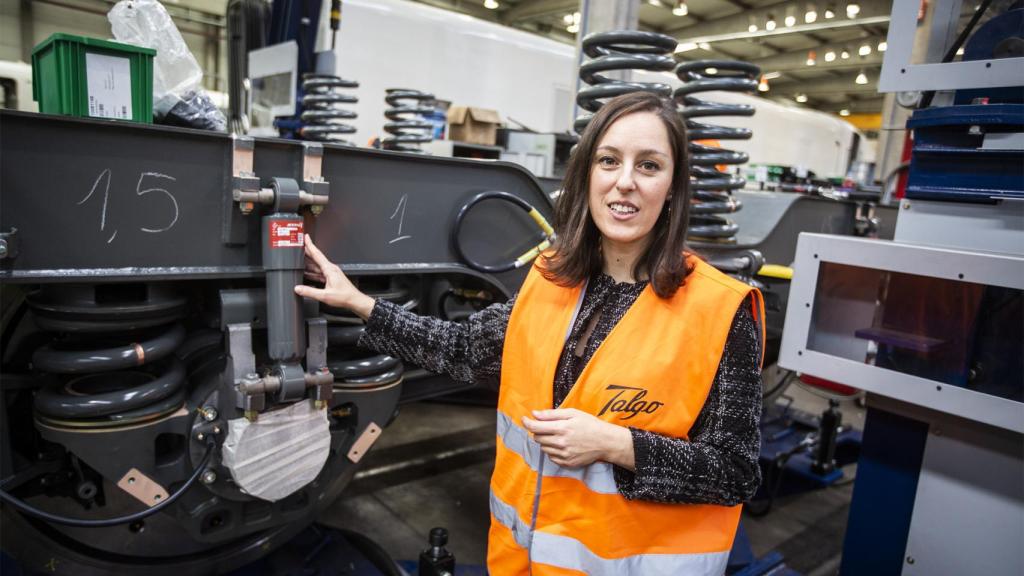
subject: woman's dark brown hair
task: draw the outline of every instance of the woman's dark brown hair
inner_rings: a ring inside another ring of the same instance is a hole
[[[689,165],[686,144],[686,133],[673,101],[650,93],[636,92],[617,97],[607,102],[590,121],[569,161],[560,196],[556,202],[554,227],[558,237],[552,254],[544,256],[543,275],[549,280],[564,286],[577,286],[602,269],[601,235],[589,213],[590,174],[597,146],[609,127],[620,118],[634,113],[654,113],[662,120],[668,133],[674,162],[674,172],[669,193],[670,198],[651,231],[651,240],[634,267],[633,278],[648,277],[656,294],[663,298],[671,297],[691,270],[684,255],[690,204]]]

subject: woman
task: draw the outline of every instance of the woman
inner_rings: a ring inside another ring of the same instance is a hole
[[[637,92],[608,101],[592,119],[570,161],[556,213],[558,239],[552,251],[538,259],[514,301],[486,308],[460,325],[414,315],[387,301],[375,301],[360,291],[308,241],[311,275],[325,282],[325,289],[297,286],[296,293],[351,310],[368,321],[360,344],[468,382],[500,381],[497,458],[492,481],[488,565],[491,574],[723,574],[743,503],[760,483],[758,466],[760,397],[761,300],[759,292],[720,273],[684,250],[690,198],[685,133],[672,101]]]

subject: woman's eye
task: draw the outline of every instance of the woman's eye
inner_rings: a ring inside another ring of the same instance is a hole
[[[660,167],[658,164],[652,161],[645,161],[640,164],[640,168],[645,171],[651,171],[649,172],[657,171]]]
[[[612,166],[616,164],[615,158],[610,156],[603,156],[598,159],[598,163],[605,166]]]

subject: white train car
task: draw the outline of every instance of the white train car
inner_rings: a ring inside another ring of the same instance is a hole
[[[571,129],[576,81],[575,51],[573,46],[461,14],[403,0],[346,0],[337,49],[340,76],[360,81],[361,86],[354,91],[361,101],[354,107],[360,116],[351,123],[358,129],[353,140],[361,145],[382,134],[385,89],[400,87],[426,91],[455,104],[496,109],[510,125],[521,124],[540,132],[565,132]],[[837,117],[813,110],[781,104],[751,95],[724,93],[702,95],[710,100],[750,102],[758,108],[753,118],[713,118],[713,123],[750,127],[755,134],[750,141],[729,143],[727,147],[748,152],[754,163],[784,165],[807,169],[822,177],[844,177],[852,160],[873,161],[873,150],[855,127]],[[680,81],[670,74],[634,73],[634,79],[679,85]]]

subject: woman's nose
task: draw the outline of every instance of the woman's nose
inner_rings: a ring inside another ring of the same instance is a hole
[[[622,191],[629,191],[635,189],[635,184],[633,171],[626,167],[623,167],[616,182],[616,188]]]

